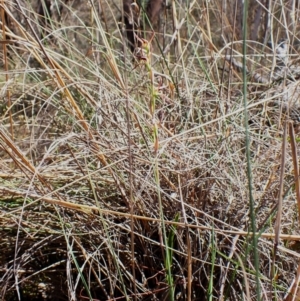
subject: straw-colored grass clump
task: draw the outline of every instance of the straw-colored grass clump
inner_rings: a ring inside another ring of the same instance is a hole
[[[3,300],[188,300],[292,300],[292,295],[297,295],[299,234],[298,226],[300,194],[298,173],[299,72],[297,57],[297,22],[291,16],[291,11],[298,15],[298,8],[283,0],[283,7],[272,1],[272,8],[258,10],[256,0],[249,1],[247,47],[245,52],[242,27],[244,10],[229,0],[227,7],[221,7],[219,1],[196,1],[181,5],[174,1],[161,7],[152,29],[142,4],[132,6],[143,30],[135,33],[135,45],[128,43],[122,19],[128,18],[128,13],[122,16],[122,7],[103,1],[61,1],[57,0],[40,7],[39,2],[1,1],[1,16],[2,64],[0,95],[4,100],[0,106],[0,200],[1,216],[0,295]]]

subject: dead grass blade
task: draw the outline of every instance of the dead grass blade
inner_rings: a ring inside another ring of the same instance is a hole
[[[292,145],[291,146],[294,171],[295,185],[295,189],[297,201],[298,213],[298,223],[300,223],[300,187],[299,168],[297,152],[297,146],[294,129],[293,124],[294,123],[289,123],[290,144],[290,145]]]
[[[274,243],[272,268],[271,273],[272,273],[272,277],[270,278],[274,279],[275,274],[274,273],[276,255],[280,237],[280,230],[282,214],[283,198],[284,176],[285,172],[286,154],[287,132],[287,122],[285,122],[284,125],[282,140],[281,164],[280,175],[279,189],[278,196],[278,210],[274,229],[275,233],[275,238]]]
[[[5,39],[7,39],[6,30],[6,21],[5,14],[6,12],[4,6],[4,0],[1,0],[0,14],[1,16],[2,25],[3,53],[4,69],[6,73],[5,76],[6,82],[9,82],[9,75],[8,71],[9,71],[8,63],[7,50],[7,42],[10,42]],[[14,140],[13,123],[12,114],[10,109],[9,113],[10,127],[10,133],[13,140]],[[10,89],[7,89],[6,93],[7,97],[8,107],[11,107],[11,94]]]

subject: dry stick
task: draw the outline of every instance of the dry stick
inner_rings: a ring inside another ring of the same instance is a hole
[[[4,1],[6,0],[1,0],[1,8],[0,6],[2,25],[2,37],[5,42],[3,44],[3,49],[4,65],[4,69],[6,72],[5,76],[6,82],[9,82],[8,63],[7,52],[7,47],[6,42],[10,42],[5,39],[7,39],[6,34],[6,29],[5,14],[6,12],[4,6]],[[9,110],[10,129],[10,133],[13,140],[14,140],[13,123],[11,110]],[[7,94],[8,106],[10,109],[11,105],[11,95],[9,87],[7,90]]]
[[[294,169],[295,186],[296,194],[298,209],[298,223],[300,223],[300,185],[299,172],[299,168],[297,152],[297,145],[295,137],[295,133],[293,125],[293,123],[289,123],[290,142],[291,144],[292,154]],[[285,301],[299,300],[299,296],[300,294],[298,287],[299,287],[300,273],[300,264],[298,261],[298,266],[296,276],[289,289],[288,292],[285,297],[284,300]]]
[[[275,262],[278,244],[279,244],[280,236],[280,230],[282,214],[283,196],[284,177],[286,158],[286,153],[287,131],[287,122],[285,122],[284,125],[283,137],[282,146],[281,168],[280,175],[280,186],[278,198],[278,210],[275,225],[275,237],[274,241],[273,258],[271,272],[271,282],[273,278],[274,280],[275,273],[274,268],[275,270]]]
[[[300,223],[300,184],[299,171],[299,167],[297,153],[297,146],[296,142],[294,129],[293,127],[293,123],[289,123],[290,145],[291,144],[292,155],[294,171],[295,187],[297,201],[298,211],[298,223]]]

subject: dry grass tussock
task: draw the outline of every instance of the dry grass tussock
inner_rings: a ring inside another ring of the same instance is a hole
[[[163,7],[153,40],[149,26],[142,49],[131,53],[122,34],[120,5],[112,1],[51,1],[51,18],[46,20],[37,12],[34,1],[1,1],[1,39],[3,64],[1,68],[0,139],[0,300],[276,300],[292,300],[293,294],[297,295],[299,252],[299,210],[298,149],[299,75],[296,31],[299,9],[293,1],[271,1],[268,9],[251,0],[250,7],[247,56],[243,65],[241,24],[242,8],[233,1],[190,1],[188,5],[174,1]],[[243,69],[247,76],[247,87],[243,90]],[[249,118],[245,126],[245,106]],[[279,44],[283,37],[286,44]],[[247,132],[250,140],[246,145]]]

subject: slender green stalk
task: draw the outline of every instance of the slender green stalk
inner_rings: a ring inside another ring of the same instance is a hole
[[[247,105],[247,70],[246,66],[247,46],[247,31],[248,9],[248,0],[244,0],[243,23],[243,91],[244,109],[245,131],[246,158],[247,160],[247,175],[248,179],[249,199],[250,213],[251,225],[251,232],[256,234],[256,223],[254,203],[252,181],[251,161],[250,146],[250,136],[248,124],[249,121]],[[260,286],[259,275],[260,277],[259,268],[259,256],[257,247],[258,243],[258,239],[257,235],[253,234],[254,265],[255,270],[256,286],[257,300],[260,300]]]
[[[174,240],[177,227],[176,223],[175,225],[171,225],[171,229],[168,236],[168,246],[172,249],[168,250],[170,251],[171,260],[172,260],[173,254],[173,250],[172,250],[174,246]],[[175,220],[174,218],[175,223],[179,222],[179,219],[180,215],[178,212],[175,216]]]
[[[216,258],[216,253],[215,240],[215,236],[214,227],[212,230],[212,235],[211,240],[210,247],[212,250],[211,255],[212,253],[211,264],[211,270],[210,277],[207,294],[208,294],[208,298],[206,298],[210,301],[214,300],[213,299],[214,279],[214,269]]]
[[[153,126],[152,131],[154,144],[155,162],[154,176],[156,184],[159,204],[160,215],[163,240],[165,247],[165,265],[167,273],[166,279],[170,287],[169,296],[169,301],[174,301],[174,296],[175,292],[174,287],[174,282],[171,267],[172,269],[172,255],[168,241],[164,219],[163,207],[162,202],[160,190],[160,182],[158,160],[158,150],[159,146],[158,127],[157,123],[155,120],[155,111],[156,101],[158,94],[154,81],[154,75],[151,64],[151,43],[154,36],[148,41],[144,39],[141,39],[143,52],[140,58],[144,63],[147,71],[149,72],[150,84],[150,90],[149,88],[150,96],[150,102],[149,107],[153,122]]]
[[[169,286],[170,287],[169,294],[169,299],[170,301],[174,301],[174,297],[175,291],[174,286],[174,282],[171,267],[172,269],[172,250],[170,250],[170,246],[168,244],[168,240],[164,218],[162,202],[160,190],[159,167],[158,169],[158,167],[157,158],[155,161],[155,179],[157,187],[158,195],[159,205],[161,224],[162,231],[165,248],[165,266],[167,274],[166,278]]]
[[[167,246],[166,252],[168,252],[168,258],[166,255],[165,265],[168,272],[167,277],[167,281],[170,287],[170,299],[173,300],[174,296],[174,279],[172,274],[171,271],[173,263],[173,256],[174,242],[177,225],[171,225],[171,229],[168,235]],[[177,222],[179,221],[180,214],[178,212],[175,216],[175,217],[174,221]]]

